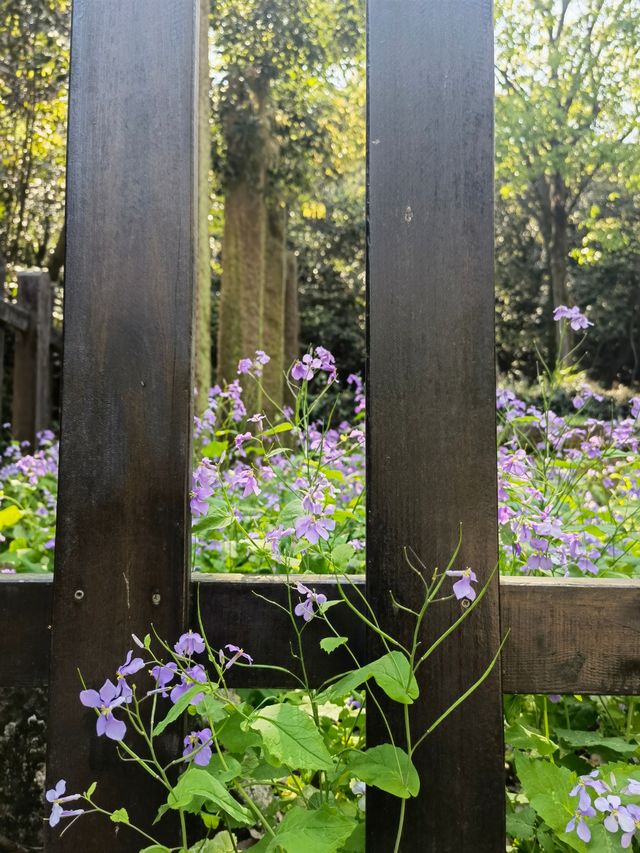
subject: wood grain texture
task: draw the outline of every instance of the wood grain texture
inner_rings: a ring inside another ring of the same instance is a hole
[[[501,658],[502,684],[504,693],[585,693],[619,695],[640,695],[640,580],[502,578],[500,582],[502,627],[510,632]],[[241,575],[215,576],[192,574],[190,625],[197,626],[197,601],[200,597],[204,625],[214,647],[235,640],[261,661],[290,667],[290,632],[282,613],[256,596],[256,592],[284,604],[287,598],[282,579]],[[51,575],[0,576],[0,686],[43,686],[48,682],[50,623],[53,586]],[[310,676],[317,685],[331,669],[338,670],[337,658],[310,648]],[[290,686],[259,670],[233,670],[237,686]],[[341,615],[341,626],[354,643],[359,655],[364,655],[365,637],[359,624],[346,613]],[[334,583],[323,576],[306,576],[305,581],[331,598],[335,594]]]
[[[429,570],[446,565],[457,544],[459,524],[463,525],[463,544],[457,568],[472,566],[482,584],[497,562],[493,254],[493,43],[491,4],[483,0],[368,0],[368,217],[367,538],[368,594],[391,631],[408,638],[409,622],[393,613],[389,590],[406,606],[420,607],[422,590],[403,560],[403,547],[411,547]],[[492,853],[504,847],[504,772],[500,672],[498,667],[480,689],[428,739],[415,758],[422,781],[421,797],[408,802],[403,850],[414,849],[417,837],[423,853]],[[424,668],[419,704],[412,712],[416,738],[486,669],[500,642],[497,578],[474,616]],[[392,851],[396,802],[374,790],[368,794],[367,835],[369,850]],[[430,617],[427,638],[439,634],[456,610],[453,606]],[[368,716],[370,737],[387,740],[386,731]],[[402,724],[399,713],[394,723],[400,736]]]
[[[66,777],[69,791],[83,790],[96,779],[101,801],[113,806],[123,804],[147,826],[160,792],[139,769],[118,762],[113,742],[94,738],[96,716],[78,703],[78,667],[89,686],[98,687],[123,659],[133,632],[144,631],[152,621],[163,635],[173,636],[185,622],[190,538],[187,513],[190,466],[193,284],[197,234],[198,0],[76,0],[73,6],[67,191],[64,377],[50,687],[48,782]],[[139,850],[139,839],[131,832],[90,818],[61,837],[58,830],[46,834],[51,853],[82,849],[83,853]]]
[[[501,580],[501,618],[503,630],[511,630],[503,661],[503,685],[506,692],[587,693],[617,695],[640,694],[640,580],[600,579],[509,578]]]

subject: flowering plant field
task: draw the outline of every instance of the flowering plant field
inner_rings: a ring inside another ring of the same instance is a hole
[[[205,413],[195,421],[196,460],[191,497],[194,569],[203,571],[286,574],[294,588],[291,611],[294,624],[324,617],[324,605],[299,575],[328,572],[344,577],[364,571],[364,393],[359,376],[346,378],[354,400],[352,417],[346,420],[336,417],[337,373],[332,355],[319,346],[294,364],[288,375],[291,406],[276,412],[259,381],[267,356],[261,352],[239,363],[237,381],[212,389]],[[500,565],[501,573],[586,577],[640,577],[640,466],[638,454],[640,398],[617,402],[589,386],[576,370],[563,366],[541,370],[536,395],[519,396],[509,387],[497,392]],[[507,745],[507,825],[510,849],[526,851],[630,849],[640,834],[640,782],[637,705],[633,697],[505,696],[505,738]],[[4,498],[0,512],[1,572],[51,572],[54,533],[57,447],[51,434],[44,434],[35,452],[9,443],[1,473]],[[331,698],[335,706],[320,727],[338,737],[361,738],[352,725],[358,694]],[[473,568],[452,563],[447,571],[452,578],[451,594],[470,603],[477,599],[477,579]],[[233,700],[257,708],[279,702],[299,704],[305,699],[260,690]],[[194,732],[185,755],[206,755],[217,721]],[[215,653],[219,671],[248,662],[246,653],[232,645]],[[265,778],[279,806],[300,795]],[[357,788],[333,791],[357,810],[364,803]],[[258,411],[246,412],[242,388],[250,383]],[[99,700],[106,708],[129,704],[121,692]],[[184,681],[186,668],[178,652],[167,666]],[[569,390],[569,405],[561,409],[554,405],[560,388]],[[573,308],[564,319],[584,329],[584,317]],[[348,782],[374,784],[361,774]],[[219,678],[211,695],[226,688]]]

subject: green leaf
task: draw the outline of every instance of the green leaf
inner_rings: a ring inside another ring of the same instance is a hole
[[[638,744],[629,742],[620,737],[604,737],[597,732],[578,731],[563,729],[556,729],[555,732],[557,736],[562,743],[574,748],[583,748],[596,750],[601,749],[609,750],[624,756],[632,756],[638,752]]]
[[[256,821],[250,811],[236,801],[223,784],[206,770],[195,767],[191,767],[182,775],[174,789],[169,795],[167,802],[170,808],[198,812],[205,802],[208,806],[224,812],[240,824],[251,825]]]
[[[260,733],[268,760],[276,766],[283,764],[292,768],[310,770],[333,770],[333,760],[325,745],[324,741],[311,718],[296,706],[284,703],[279,703],[264,707],[255,712],[248,722],[248,727]]]
[[[564,832],[567,823],[575,811],[575,803],[569,796],[569,792],[577,782],[577,775],[566,768],[557,766],[546,760],[532,759],[519,752],[515,759],[517,774],[526,795],[532,807],[547,825],[552,828],[563,841],[573,848],[581,851],[586,848],[576,835]]]
[[[171,853],[170,849],[164,846],[160,845],[154,845],[147,847],[140,851],[140,853]]]
[[[294,521],[305,513],[301,500],[296,497],[285,504],[279,515],[279,524],[285,527],[291,526]]]
[[[355,553],[355,550],[353,546],[347,543],[341,543],[334,547],[331,552],[331,558],[333,562],[338,569],[345,569]]]
[[[535,836],[535,830],[536,814],[534,810],[531,806],[528,806],[516,812],[507,814],[506,819],[506,827],[507,833],[511,838],[526,841],[532,840]]]
[[[24,516],[24,512],[14,505],[10,505],[4,509],[0,510],[0,529],[7,527],[12,526]]]
[[[294,428],[293,424],[289,422],[284,422],[260,433],[258,437],[262,438],[290,431]]]
[[[234,837],[228,831],[224,831],[217,834],[214,838],[205,840],[204,842],[198,842],[190,848],[189,853],[235,853],[238,845],[234,845]]]
[[[171,708],[163,720],[154,727],[152,734],[155,737],[159,735],[186,710],[191,703],[191,700],[199,693],[203,692],[206,685],[196,684],[184,693]]]
[[[335,808],[325,804],[320,809],[308,810],[300,808],[293,808],[285,816],[266,849],[267,853],[283,851],[287,853],[336,853],[352,833],[356,825],[355,819],[347,817]]]
[[[211,695],[206,695],[202,701],[197,704],[196,709],[197,714],[213,722],[220,722],[228,716],[225,703]]]
[[[242,727],[246,719],[239,713],[233,713],[217,730],[217,734],[220,741],[224,747],[228,752],[239,754],[245,754],[249,748],[261,745],[261,740],[260,736],[257,732],[249,731],[245,731]],[[245,707],[244,709],[245,713],[252,709]]]
[[[211,459],[220,457],[226,450],[228,446],[227,442],[214,440],[205,446],[202,450],[202,456]]]
[[[383,744],[362,752],[352,753],[348,759],[348,770],[368,785],[376,787],[393,795],[404,799],[417,796],[420,788],[420,780],[416,769],[406,752],[401,749],[390,744]]]
[[[320,640],[320,645],[321,649],[329,654],[348,642],[348,637],[342,636],[337,637],[327,637]]]
[[[89,787],[85,793],[84,796],[88,798],[92,796],[95,791],[97,787],[97,782],[94,781]]]
[[[129,824],[129,817],[126,808],[119,808],[114,811],[110,816],[110,820],[115,823],[120,823]]]
[[[392,651],[373,662],[348,674],[332,685],[318,697],[318,701],[334,701],[348,695],[372,677],[383,691],[392,699],[403,704],[412,704],[414,699],[419,696],[419,689],[408,659],[402,652]]]
[[[346,841],[341,849],[343,853],[365,853],[365,826],[364,822],[359,822],[353,832]]]
[[[535,750],[540,756],[551,755],[559,748],[558,745],[534,730],[526,727],[520,723],[516,723],[505,730],[505,742],[515,748],[532,751]]]

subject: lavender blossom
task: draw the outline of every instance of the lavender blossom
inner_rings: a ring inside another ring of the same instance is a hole
[[[477,577],[475,573],[470,567],[463,570],[449,570],[445,573],[451,577],[457,577],[461,579],[454,583],[452,588],[455,596],[458,600],[466,599],[472,602],[476,597],[476,592],[471,583],[477,582]]]
[[[200,731],[193,731],[184,738],[184,746],[183,755],[187,761],[191,761],[198,766],[205,767],[209,765],[212,757],[212,750],[209,744],[212,742],[212,734],[210,728],[206,728]]]
[[[118,687],[107,678],[99,692],[94,690],[83,690],[80,694],[80,700],[83,705],[98,710],[98,716],[96,728],[98,736],[105,735],[109,738],[118,741],[122,740],[126,732],[126,726],[124,722],[115,718],[113,714],[113,710],[126,702],[126,696],[121,693]]]

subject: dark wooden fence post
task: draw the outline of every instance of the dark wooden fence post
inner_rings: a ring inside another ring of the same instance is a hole
[[[25,331],[17,331],[15,341],[13,379],[12,428],[13,437],[21,441],[28,441],[34,446],[36,433],[51,426],[51,390],[50,349],[52,314],[52,288],[48,273],[40,271],[27,271],[18,274],[18,307],[25,309],[29,315],[29,325]]]
[[[115,671],[131,643],[130,632],[145,633],[152,622],[163,637],[174,638],[183,626],[187,608],[189,536],[188,506],[191,419],[193,279],[197,237],[197,155],[199,0],[74,0],[73,11],[68,167],[65,336],[60,475],[50,682],[48,784],[65,777],[71,792],[98,781],[97,798],[106,805],[126,804],[131,813],[149,825],[163,791],[138,768],[117,761],[114,742],[95,737],[96,717],[79,703],[78,667],[89,686],[99,688]],[[60,827],[47,833],[47,851],[94,853],[139,850],[139,838],[125,828],[88,817],[60,837]]]
[[[368,0],[368,58],[369,69],[368,210],[369,351],[368,360],[368,590],[386,622],[402,632],[402,619],[392,611],[389,589],[404,603],[415,607],[421,592],[403,561],[403,546],[411,546],[429,569],[444,566],[455,549],[460,522],[463,526],[463,546],[456,568],[473,567],[482,584],[497,561],[492,193],[493,40],[491,0]],[[416,759],[423,781],[420,797],[409,804],[404,849],[427,853],[494,853],[504,849],[504,778],[500,670],[498,666],[480,689],[428,739]],[[459,695],[478,678],[500,645],[498,578],[464,627],[436,653],[423,674],[415,734],[419,734]],[[393,851],[391,808],[376,791],[369,792],[367,806],[368,850]],[[442,630],[461,611],[458,603],[430,619],[425,640]],[[373,737],[386,735],[373,719],[368,727]]]

